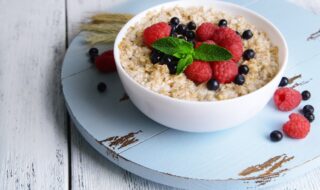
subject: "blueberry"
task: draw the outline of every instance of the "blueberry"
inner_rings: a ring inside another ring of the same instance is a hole
[[[311,96],[311,93],[308,91],[306,90],[301,93],[303,101],[304,100],[309,100]]]
[[[195,39],[195,32],[190,30],[187,30],[185,34],[187,38],[191,40]]]
[[[240,34],[237,30],[236,33],[236,34],[240,36]]]
[[[179,18],[175,17],[173,17],[172,19],[171,17],[170,24],[171,26],[175,26],[179,25],[180,21]]]
[[[290,80],[286,77],[282,77],[282,78],[279,84],[279,87],[284,87],[288,85],[289,81]]]
[[[97,89],[100,93],[101,93],[105,92],[107,88],[106,84],[102,82],[100,82],[99,84],[98,82]]]
[[[160,60],[160,64],[168,64],[172,62],[174,58],[173,57],[168,55],[164,55],[162,59]]]
[[[176,30],[177,33],[183,35],[185,34],[186,30],[186,25],[182,24],[179,24]]]
[[[150,56],[150,59],[153,64],[159,63],[163,56],[163,53],[160,52],[154,49],[153,49]]]
[[[248,74],[249,70],[249,67],[246,65],[241,65],[238,70],[239,74],[244,74],[244,75]]]
[[[243,85],[245,82],[245,77],[243,75],[239,74],[238,74],[235,79],[234,82],[235,84],[239,85]]]
[[[90,48],[88,53],[90,57],[95,57],[99,54],[99,50],[98,49],[93,47],[94,48]]]
[[[255,53],[254,50],[250,49],[248,49],[244,51],[243,55],[243,59],[245,60],[249,60],[255,57]]]
[[[253,36],[253,34],[251,30],[245,30],[242,35],[242,38],[246,40],[248,40],[252,38]]]
[[[314,114],[312,113],[304,113],[304,117],[310,122],[313,122],[315,118]]]
[[[187,29],[191,30],[195,30],[197,26],[196,26],[195,22],[191,21],[187,24]]]
[[[222,19],[221,19],[218,24],[219,27],[227,27],[228,22],[226,21],[228,20]]]
[[[304,114],[303,114],[306,119],[307,117],[307,119],[310,123],[314,120],[314,116],[313,113],[306,113]]]
[[[311,105],[305,105],[302,110],[304,114],[308,113],[312,113],[313,115],[314,111],[314,107]]]
[[[282,132],[276,130],[270,133],[270,137],[271,141],[276,142],[280,141],[283,137],[283,136]]]
[[[215,91],[219,89],[219,85],[220,86],[218,81],[214,79],[212,79],[207,82],[207,87],[210,91],[211,90]]]
[[[177,63],[174,61],[167,63],[167,66],[169,70],[170,75],[171,74],[176,74],[177,67]]]
[[[176,28],[177,30],[177,26],[172,26],[170,34],[171,36],[176,35],[177,35]]]

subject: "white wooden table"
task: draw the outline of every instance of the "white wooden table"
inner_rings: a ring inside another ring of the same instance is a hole
[[[79,23],[87,16],[96,11],[103,11],[104,7],[123,2],[125,0],[45,0],[22,1],[14,0],[0,0],[0,138],[0,190],[23,189],[31,190],[36,189],[44,190],[48,189],[67,190],[65,189],[86,190],[92,189],[99,190],[113,189],[130,190],[147,189],[156,190],[172,188],[150,182],[135,176],[117,167],[101,156],[86,143],[69,121],[63,100],[59,78],[62,60],[69,42],[78,32]],[[320,190],[320,168],[299,179],[273,188],[279,190],[293,190],[297,189]],[[319,0],[298,0],[297,3],[316,12],[320,11]]]

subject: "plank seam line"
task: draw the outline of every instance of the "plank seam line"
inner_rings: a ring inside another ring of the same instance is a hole
[[[132,148],[134,148],[136,146],[146,142],[147,141],[148,141],[157,136],[171,129],[168,129],[170,128],[166,129],[160,132],[149,137],[143,141],[141,141],[128,148],[127,149],[122,151],[117,154],[120,155],[125,152]]]
[[[65,80],[66,79],[77,75],[87,71],[93,68],[92,64],[91,66],[83,70],[77,72],[64,77],[61,77],[61,81]]]

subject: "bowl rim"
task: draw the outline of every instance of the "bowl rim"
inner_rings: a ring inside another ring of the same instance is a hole
[[[287,66],[288,62],[288,46],[283,34],[281,32],[273,23],[263,16],[258,13],[247,8],[233,3],[215,0],[211,1],[205,0],[199,0],[196,2],[209,2],[214,5],[215,4],[219,4],[233,7],[249,13],[255,15],[259,19],[271,26],[275,32],[280,38],[283,45],[284,51],[284,56],[283,63],[281,67],[276,74],[270,81],[260,88],[254,91],[244,95],[237,97],[229,99],[221,100],[213,100],[209,101],[209,100],[204,101],[190,100],[180,99],[161,94],[149,89],[136,81],[125,71],[121,63],[120,56],[119,45],[126,34],[128,29],[133,25],[138,22],[138,18],[145,16],[149,11],[161,9],[164,6],[172,5],[177,6],[182,3],[185,2],[191,3],[187,0],[177,0],[170,2],[162,3],[151,7],[139,13],[130,19],[122,28],[118,34],[115,40],[114,47],[114,56],[117,68],[117,72],[123,73],[125,77],[133,83],[139,88],[157,97],[157,98],[161,98],[170,102],[189,104],[214,104],[231,103],[235,101],[239,101],[246,98],[253,96],[269,86],[277,79],[279,75],[283,74]],[[191,6],[197,6],[201,7],[203,5],[197,5],[197,3],[193,3],[195,4]],[[279,57],[278,60],[279,63]]]

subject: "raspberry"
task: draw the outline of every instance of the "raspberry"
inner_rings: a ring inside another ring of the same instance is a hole
[[[305,138],[308,134],[310,130],[310,124],[308,120],[302,115],[297,113],[291,113],[289,117],[290,120],[283,125],[283,130],[286,135],[292,138],[299,139]]]
[[[219,29],[215,30],[215,31],[211,39],[220,46],[224,47],[225,48],[230,51],[230,52],[233,56],[232,60],[237,63],[241,59],[243,52],[243,46],[241,38],[239,35],[237,35],[235,31],[229,28],[225,27],[220,27]]]
[[[274,94],[274,102],[279,111],[290,111],[297,107],[301,102],[302,98],[301,93],[300,95],[299,91],[289,88],[285,87],[287,88],[279,88]]]
[[[217,80],[219,83],[223,84],[233,82],[238,73],[238,67],[236,63],[231,60],[228,61],[214,62],[211,63],[211,67],[213,72],[213,78]]]
[[[153,24],[153,25],[149,27],[144,30],[143,35],[144,44],[148,46],[149,47],[156,41],[162,38],[170,36],[171,28],[172,27],[168,24],[164,22],[159,22],[161,23]]]
[[[101,56],[96,57],[95,61],[95,65],[98,70],[104,73],[108,73],[116,71],[116,67],[114,58],[113,54],[113,50],[109,50],[100,55]]]
[[[198,61],[194,61],[193,63],[186,68],[184,72],[188,79],[189,79],[196,83],[201,83],[206,82],[211,79],[212,75],[212,71],[209,63],[208,62]]]
[[[206,40],[208,41],[200,42],[196,42],[195,48],[196,48],[200,47],[203,43],[208,44],[214,45],[215,43],[215,42],[211,40]]]
[[[205,22],[200,25],[196,31],[196,35],[198,40],[200,41],[204,41],[209,40],[211,39],[213,34],[219,27],[209,22]]]

